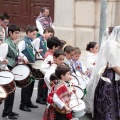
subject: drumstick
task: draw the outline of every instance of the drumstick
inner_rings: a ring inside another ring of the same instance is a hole
[[[69,108],[71,109],[83,103],[79,103],[79,104],[72,107]]]
[[[9,78],[11,77],[0,76],[1,77],[5,78]]]
[[[15,75],[22,76],[24,75],[16,74],[12,73]]]
[[[80,71],[81,75],[81,76],[84,82],[86,83],[86,82],[83,77],[83,75]]]

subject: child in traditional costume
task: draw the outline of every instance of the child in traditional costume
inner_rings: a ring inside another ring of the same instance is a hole
[[[74,70],[73,69],[73,66],[71,62],[72,57],[74,54],[74,48],[72,46],[68,45],[64,48],[65,55],[65,59],[64,63],[70,67],[71,71],[71,74]]]
[[[80,60],[81,52],[80,48],[76,47],[74,49],[75,52],[71,60],[71,64],[73,65],[74,70],[78,72],[78,73],[85,74],[89,76],[89,71]]]
[[[94,69],[96,63],[98,50],[99,48],[97,43],[95,42],[89,42],[89,44],[87,44],[86,50],[90,52],[87,53],[87,67],[90,71],[92,74],[92,70]]]

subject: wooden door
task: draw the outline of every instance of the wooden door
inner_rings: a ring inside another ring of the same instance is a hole
[[[14,23],[19,25],[21,22],[21,14],[20,10],[21,8],[21,4],[20,0],[0,0],[0,11],[1,13],[5,12],[9,14],[10,18],[10,23]]]
[[[20,28],[24,29],[30,24],[34,24],[35,26],[35,20],[38,16],[40,12],[40,9],[43,7],[48,7],[50,10],[50,15],[52,18],[53,20],[54,18],[54,0],[0,0],[0,14],[4,12],[8,13],[10,17],[10,23],[12,23],[13,25],[13,23],[19,26],[20,26]]]
[[[35,23],[35,19],[39,16],[40,10],[42,7],[48,7],[50,11],[50,15],[53,21],[54,19],[54,0],[31,0],[31,22],[34,23]]]

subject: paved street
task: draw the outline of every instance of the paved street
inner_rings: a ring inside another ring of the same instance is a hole
[[[45,106],[46,105],[42,105],[35,103],[37,92],[37,81],[38,83],[37,79],[36,82],[33,95],[32,98],[32,102],[38,105],[39,107],[40,108],[32,109],[32,112],[26,112],[19,110],[20,96],[21,96],[20,93],[21,89],[20,88],[16,88],[15,99],[13,111],[14,111],[20,114],[20,115],[18,120],[41,120],[44,112]],[[85,115],[84,117],[80,118],[80,120],[92,120],[91,115]],[[0,120],[5,120],[3,119],[2,118],[2,112],[4,103],[3,105],[3,102],[1,106],[0,104]]]
[[[32,112],[26,112],[19,110],[20,99],[21,93],[20,94],[21,90],[21,89],[17,87],[16,90],[15,96],[15,100],[13,110],[14,111],[20,114],[19,119],[17,120],[41,120],[46,106],[44,105],[37,104],[35,101],[36,101],[37,89],[37,85],[38,81],[36,80],[35,86],[34,88],[34,92],[32,97],[32,101],[33,103],[38,105],[39,107],[40,108],[32,109],[31,108]],[[85,49],[84,51],[82,50],[81,60],[84,64],[85,66],[86,64],[86,60],[85,62],[86,57],[86,53]],[[81,118],[79,119],[81,120],[92,120],[91,115],[87,114],[83,117]],[[3,102],[1,106],[0,104],[0,120],[5,120],[1,118],[3,117],[2,116],[3,106],[4,105]]]

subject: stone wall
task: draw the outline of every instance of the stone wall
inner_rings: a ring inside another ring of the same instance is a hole
[[[100,7],[101,3],[99,2],[102,0],[55,0],[55,21],[54,19],[55,32],[56,36],[63,40],[66,40],[68,44],[69,44],[80,47],[81,49],[85,49],[86,48],[86,44],[90,41],[94,41],[99,42],[99,34],[100,16]],[[108,0],[107,11],[107,26],[112,26],[119,25],[120,23],[120,17],[119,13],[120,9],[120,0]]]

